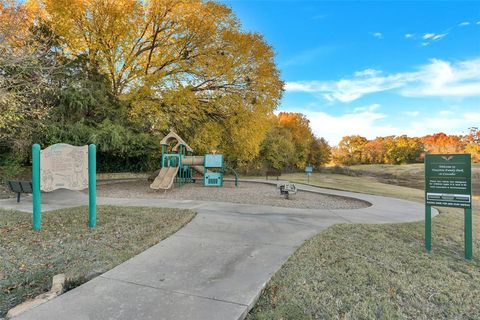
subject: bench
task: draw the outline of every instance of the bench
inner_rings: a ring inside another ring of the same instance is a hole
[[[286,198],[284,199],[289,199],[290,195],[293,195],[297,193],[297,189],[295,185],[293,184],[283,184],[279,186],[280,192],[280,194],[284,196]]]
[[[279,180],[279,178],[281,175],[281,171],[277,170],[269,170],[267,171],[266,172],[266,180],[268,180],[268,177],[271,176],[276,176],[277,180]]]
[[[17,203],[20,202],[20,197],[21,193],[32,193],[33,191],[32,182],[30,181],[7,181],[8,186],[11,191],[17,193]]]

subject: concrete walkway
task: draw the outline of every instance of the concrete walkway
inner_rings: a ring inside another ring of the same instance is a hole
[[[267,282],[289,257],[304,241],[335,223],[383,223],[417,221],[423,219],[424,209],[422,204],[385,197],[332,190],[297,184],[300,190],[357,198],[373,204],[367,208],[351,210],[327,210],[297,209],[207,201],[97,198],[98,205],[146,206],[194,209],[198,214],[188,225],[170,237],[100,276],[22,315],[16,319],[54,320],[59,319],[81,320],[106,319],[194,319],[223,320],[244,318],[253,305]],[[88,204],[86,196],[79,192],[63,190],[43,195],[42,204],[43,211]],[[31,202],[25,200],[19,205],[10,200],[0,200],[0,207],[27,211],[31,212]]]

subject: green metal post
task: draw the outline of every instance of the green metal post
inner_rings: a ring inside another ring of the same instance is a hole
[[[94,144],[90,144],[88,148],[88,168],[89,182],[88,180],[89,188],[89,228],[96,228],[96,147]]]
[[[41,219],[42,221],[41,212],[41,202],[40,179],[40,144],[32,144],[32,179],[33,211],[33,216],[32,218],[33,230],[39,231],[41,228]]]
[[[470,260],[471,260],[473,255],[472,232],[472,209],[467,207],[464,211],[464,236],[465,244],[464,242],[465,250],[465,259]]]
[[[431,250],[431,240],[432,236],[431,231],[432,226],[431,219],[431,207],[430,205],[426,205],[425,208],[425,248],[427,252],[430,252]]]
[[[161,161],[161,167],[164,167],[164,159],[165,147],[163,144],[161,147],[162,152],[161,150],[162,154]]]

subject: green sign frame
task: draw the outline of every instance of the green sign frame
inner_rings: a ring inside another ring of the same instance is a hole
[[[464,225],[465,257],[468,260],[472,259],[473,254],[472,225],[472,198],[471,175],[471,154],[427,154],[425,157],[425,247],[428,253],[431,251],[431,206],[438,206],[459,208],[463,208],[465,217]]]
[[[41,160],[40,154],[41,148],[39,144],[32,144],[32,193],[33,199],[32,222],[33,231],[41,231],[42,222],[41,201],[41,188],[40,184]],[[96,147],[93,143],[88,146],[88,178],[89,200],[89,228],[94,229],[96,226],[96,163]]]

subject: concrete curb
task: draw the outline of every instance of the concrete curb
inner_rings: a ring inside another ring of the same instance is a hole
[[[8,311],[7,316],[6,314],[6,319],[11,319],[48,301],[53,299],[63,293],[64,286],[66,278],[64,274],[57,274],[52,279],[52,285],[50,291],[39,295],[33,299],[25,301],[21,304],[16,306]]]

